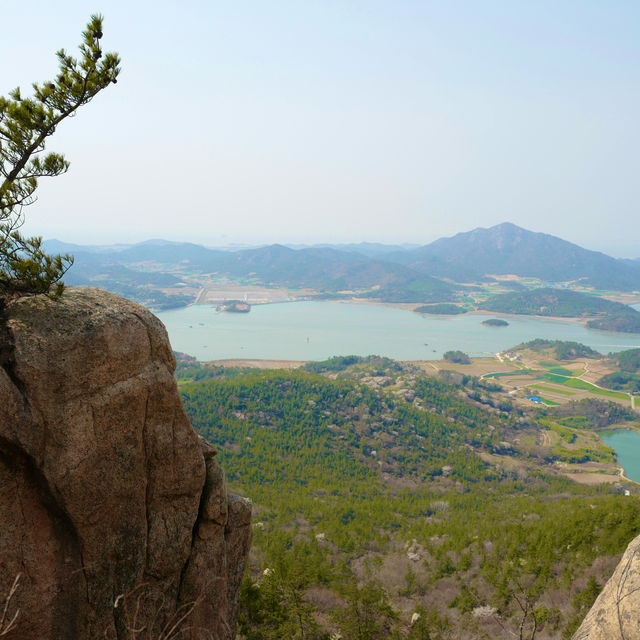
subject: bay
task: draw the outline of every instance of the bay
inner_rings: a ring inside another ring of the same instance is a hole
[[[540,338],[577,341],[605,353],[640,347],[640,335],[591,330],[576,322],[525,316],[500,315],[509,322],[509,326],[499,328],[482,325],[483,320],[497,316],[480,314],[453,316],[422,315],[406,310],[380,306],[333,302],[304,301],[278,304],[255,305],[248,314],[220,313],[210,306],[194,305],[157,314],[167,328],[173,348],[202,360],[231,359],[320,360],[337,355],[380,355],[400,360],[440,359],[445,351],[459,349],[473,356],[489,356],[529,340]]]
[[[606,430],[598,432],[604,443],[614,449],[617,455],[619,464],[625,469],[625,475],[630,479],[640,483],[640,433],[630,430]]]

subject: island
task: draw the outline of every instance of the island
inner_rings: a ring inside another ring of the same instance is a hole
[[[448,351],[443,354],[443,360],[453,363],[458,364],[471,364],[472,362],[469,356],[465,353],[459,350],[454,350],[452,351]]]
[[[509,325],[510,324],[506,321],[502,319],[494,318],[483,320],[481,324],[488,326],[495,327],[505,327]]]
[[[216,311],[222,312],[241,313],[249,313],[251,309],[251,305],[249,303],[237,300],[230,300],[224,302],[220,304],[216,307]]]

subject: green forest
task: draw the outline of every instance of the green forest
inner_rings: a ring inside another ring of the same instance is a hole
[[[554,289],[545,287],[522,292],[504,293],[490,298],[481,304],[480,308],[495,312],[556,317],[590,318],[587,322],[587,327],[618,332],[640,333],[640,313],[630,306],[595,296],[565,289]]]
[[[215,445],[231,489],[254,500],[252,555],[242,590],[240,633],[246,640],[340,638],[344,640],[496,638],[523,631],[522,638],[570,638],[629,541],[640,532],[640,501],[614,485],[582,486],[552,472],[553,460],[528,455],[520,443],[552,423],[556,429],[589,428],[595,418],[607,421],[607,403],[562,408],[562,414],[527,414],[513,406],[497,384],[453,373],[438,379],[386,359],[347,357],[307,366],[315,371],[257,371],[206,367],[190,361],[181,362],[177,373],[186,410],[196,430]]]
[[[571,360],[582,357],[595,359],[603,357],[601,354],[584,344],[573,341],[567,341],[543,339],[535,339],[516,346],[513,350],[519,350],[530,349],[537,352],[541,352],[546,350],[550,350],[552,356],[558,360]]]
[[[609,356],[622,371],[629,373],[640,373],[640,348],[636,348],[610,354]]]

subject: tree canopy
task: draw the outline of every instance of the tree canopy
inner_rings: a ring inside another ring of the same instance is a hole
[[[57,52],[59,71],[54,80],[33,84],[33,96],[23,97],[20,88],[13,89],[7,97],[0,96],[0,293],[3,297],[19,294],[47,293],[58,297],[64,289],[60,280],[72,263],[72,256],[49,256],[43,250],[41,237],[24,237],[19,230],[24,221],[23,208],[35,202],[38,178],[58,176],[68,171],[69,163],[62,154],[54,152],[45,153],[45,143],[63,120],[74,115],[79,108],[88,103],[103,89],[116,82],[120,69],[120,57],[115,53],[104,53],[101,46],[103,17],[99,15],[92,15],[83,34],[79,57],[75,58],[62,49]]]

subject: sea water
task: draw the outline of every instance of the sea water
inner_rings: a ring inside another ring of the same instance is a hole
[[[209,305],[194,305],[157,314],[167,328],[173,348],[202,360],[231,359],[321,360],[336,355],[380,355],[400,360],[440,359],[447,350],[461,350],[472,356],[489,356],[535,338],[576,341],[585,344],[602,353],[640,347],[640,335],[617,333],[588,329],[577,322],[516,315],[499,315],[510,323],[508,327],[488,327],[481,322],[495,315],[471,314],[452,316],[425,315],[406,310],[382,306],[320,301],[305,301],[288,303],[256,305],[246,314],[218,312]]]
[[[640,433],[630,430],[608,430],[599,432],[599,434],[605,444],[613,448],[616,452],[619,464],[625,469],[625,475],[630,479],[640,483]]]

